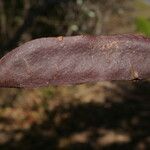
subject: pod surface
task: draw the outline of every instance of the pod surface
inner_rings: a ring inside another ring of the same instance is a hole
[[[41,87],[51,85],[58,85],[86,83],[95,82],[105,80],[130,80],[138,78],[139,79],[146,79],[150,77],[150,39],[142,36],[134,35],[122,35],[98,36],[80,35],[82,36],[60,37],[52,37],[36,39],[28,42],[20,46],[8,53],[0,59],[0,87]]]

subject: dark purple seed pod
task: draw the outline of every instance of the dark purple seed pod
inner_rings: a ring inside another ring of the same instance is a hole
[[[146,79],[150,77],[150,39],[142,36],[134,35],[122,35],[100,36],[84,36],[80,36],[64,37],[51,38],[53,37],[46,38],[42,38],[30,41],[13,50],[0,59],[0,87],[26,87],[24,88],[41,87],[51,85],[58,85],[86,83],[95,82],[105,80],[125,80],[142,79]]]

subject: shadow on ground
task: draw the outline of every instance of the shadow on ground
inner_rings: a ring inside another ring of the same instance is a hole
[[[132,90],[128,90],[120,84],[119,86],[124,89],[124,93],[122,97],[121,101],[115,102],[111,101],[111,97],[107,97],[105,104],[101,104],[97,102],[93,102],[77,104],[67,103],[69,104],[62,104],[58,106],[53,110],[50,111],[49,109],[45,110],[47,118],[40,125],[34,124],[29,130],[19,131],[14,131],[23,133],[23,137],[15,141],[12,137],[8,142],[0,145],[0,150],[5,150],[9,149],[14,150],[20,149],[21,150],[42,150],[56,150],[54,149],[63,150],[100,150],[98,149],[107,150],[146,150],[150,149],[149,144],[150,146],[150,93],[150,83],[148,82],[146,83],[135,83],[135,88]],[[15,134],[14,132],[9,134]]]

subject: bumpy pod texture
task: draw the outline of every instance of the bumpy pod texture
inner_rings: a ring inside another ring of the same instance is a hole
[[[95,82],[103,80],[130,80],[138,78],[139,79],[146,79],[150,77],[150,39],[142,36],[130,35],[113,35],[109,36],[82,36],[62,37],[52,38],[50,37],[46,38],[42,38],[30,41],[15,49],[10,52],[0,59],[0,87],[27,87],[31,88],[51,85],[72,84]]]

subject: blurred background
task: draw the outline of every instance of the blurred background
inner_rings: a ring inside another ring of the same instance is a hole
[[[94,84],[87,84],[72,86],[52,86],[47,88],[33,89],[0,89],[0,150],[42,150],[120,150],[150,150],[150,81],[132,82],[106,82],[108,81]],[[150,0],[0,0],[0,58],[9,51],[27,41],[37,38],[51,36],[64,36],[86,34],[98,35],[103,34],[111,34],[128,33],[141,34],[146,36],[150,36]]]

